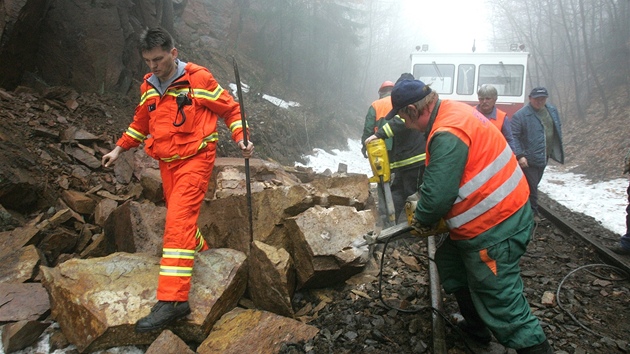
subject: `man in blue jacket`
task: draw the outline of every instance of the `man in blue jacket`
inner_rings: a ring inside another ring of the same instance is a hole
[[[560,163],[564,163],[564,154],[562,140],[561,123],[558,111],[556,107],[546,102],[549,95],[547,89],[543,87],[535,87],[529,95],[529,103],[514,114],[511,121],[511,128],[514,141],[513,151],[524,173],[530,188],[530,203],[535,215],[538,215],[538,185],[541,180],[549,158],[551,158]]]

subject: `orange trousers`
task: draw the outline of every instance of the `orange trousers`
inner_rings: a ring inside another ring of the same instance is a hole
[[[193,157],[169,163],[160,162],[160,169],[163,185],[164,195],[167,209],[165,227],[163,238],[163,253],[160,265],[160,274],[158,280],[157,299],[163,301],[188,301],[195,252],[208,250],[208,248],[197,225],[201,204],[205,196],[215,161],[215,150],[206,148]]]

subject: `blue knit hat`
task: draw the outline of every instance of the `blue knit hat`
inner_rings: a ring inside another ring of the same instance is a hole
[[[402,80],[395,85],[391,94],[391,98],[393,109],[389,112],[385,118],[388,120],[392,118],[397,114],[399,110],[409,105],[421,100],[433,91],[432,90],[421,81],[419,80]]]

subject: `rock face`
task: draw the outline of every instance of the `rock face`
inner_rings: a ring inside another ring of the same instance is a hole
[[[100,1],[6,0],[0,6],[0,62],[13,64],[0,67],[0,87],[12,90],[21,83],[25,71],[37,72],[48,85],[68,85],[84,92],[114,92],[127,93],[134,80],[141,79],[146,70],[137,49],[137,41],[144,28],[162,26],[183,43],[202,48],[210,46],[217,48],[228,38],[237,7],[232,0],[215,1],[203,0],[179,0],[157,1],[147,0],[129,1],[107,0]]]

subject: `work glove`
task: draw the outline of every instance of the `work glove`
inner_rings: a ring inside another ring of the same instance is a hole
[[[423,225],[414,217],[410,225],[418,235],[419,236],[426,237],[430,236],[435,235],[436,228],[431,226],[427,226]]]
[[[625,157],[624,162],[624,169],[623,173],[630,173],[630,149],[629,149]]]
[[[362,155],[363,153],[364,158],[368,158],[366,146],[364,145],[361,149]]]

